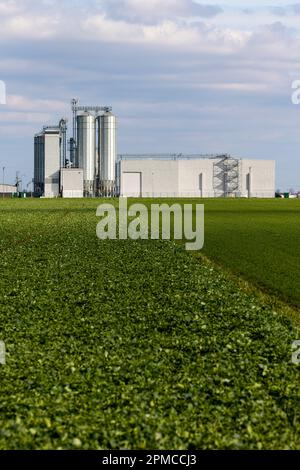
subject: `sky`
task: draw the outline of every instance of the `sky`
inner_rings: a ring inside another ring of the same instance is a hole
[[[70,101],[74,96],[83,104],[111,106],[118,119],[118,153],[229,153],[238,158],[276,159],[277,175],[276,186],[284,191],[290,188],[300,189],[300,106],[292,102],[292,83],[300,78],[300,3],[282,0],[230,0],[226,1],[208,0],[88,0],[0,0],[0,80],[6,84],[6,104],[0,104],[0,179],[5,166],[5,182],[13,182],[18,171],[25,187],[33,178],[33,136],[45,125],[57,124],[61,117],[68,117],[71,132],[71,118]]]

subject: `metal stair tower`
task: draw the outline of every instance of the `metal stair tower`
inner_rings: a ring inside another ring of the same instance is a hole
[[[235,197],[239,195],[239,191],[240,187],[239,182],[239,159],[234,158],[227,154],[225,154],[218,157],[216,163],[214,163],[214,175],[213,173],[214,185],[215,197]]]

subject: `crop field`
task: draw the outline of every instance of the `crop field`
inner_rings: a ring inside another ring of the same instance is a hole
[[[275,199],[273,200],[257,201],[253,200],[229,201],[218,201],[214,204],[205,204],[206,212],[206,240],[203,252],[236,273],[240,274],[256,284],[260,288],[265,288],[268,292],[273,293],[287,302],[296,306],[300,307],[300,217],[300,200],[289,200]]]
[[[179,200],[181,204],[188,203],[203,203],[205,207],[205,244],[203,250],[204,254],[228,270],[245,278],[261,289],[274,295],[292,305],[300,308],[300,200],[277,199],[259,200],[252,199],[232,200],[217,199],[203,200]],[[170,205],[177,201],[167,200]],[[167,201],[160,199],[160,203]]]
[[[292,363],[292,342],[300,338],[298,323],[255,294],[242,290],[226,269],[243,276],[297,307],[300,302],[300,289],[297,283],[299,253],[298,234],[300,207],[298,201],[205,201],[206,223],[204,254],[219,263],[220,267],[185,251],[181,244],[170,241],[101,241],[96,236],[96,210],[99,200],[0,200],[0,339],[6,344],[6,365],[0,365],[0,449],[300,449],[300,407],[299,366]]]

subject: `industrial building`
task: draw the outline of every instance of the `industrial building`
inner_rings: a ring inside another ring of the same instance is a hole
[[[235,158],[227,154],[200,155],[152,155],[117,155],[117,137],[116,118],[110,107],[92,106],[80,106],[78,100],[72,99],[73,133],[67,144],[67,119],[61,119],[58,126],[48,126],[35,136],[34,167],[34,192],[36,197],[59,197],[70,198],[93,197],[111,197],[115,196],[128,197],[241,197],[271,198],[275,197],[275,162],[271,160],[260,160]]]
[[[139,155],[126,155],[118,157],[117,170],[119,193],[121,197],[200,197],[208,198],[221,197],[244,197],[271,198],[275,197],[275,161],[241,159],[233,158],[229,155]]]
[[[89,106],[80,106],[75,98],[72,102],[73,120],[73,135],[69,141],[69,152],[67,152],[67,119],[61,119],[59,126],[47,126],[39,133],[35,135],[34,142],[34,196],[47,198],[60,197],[92,197],[101,196],[108,197],[115,196],[116,192],[115,172],[116,166],[116,118],[112,113],[111,107]]]
[[[61,126],[54,126],[52,127],[45,127],[42,132],[35,136],[34,147],[34,192],[36,196],[53,197],[58,197],[60,192],[60,179],[61,161],[62,141]]]
[[[0,184],[0,197],[11,197],[15,194],[16,194],[18,190],[16,185],[4,184]]]

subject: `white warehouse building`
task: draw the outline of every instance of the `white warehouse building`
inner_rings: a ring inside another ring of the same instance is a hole
[[[275,161],[269,160],[239,159],[233,158],[228,155],[213,155],[209,156],[195,155],[186,156],[180,155],[120,155],[117,164],[117,186],[119,195],[123,197],[202,197],[208,198],[219,197],[242,197],[271,198],[275,197]]]

